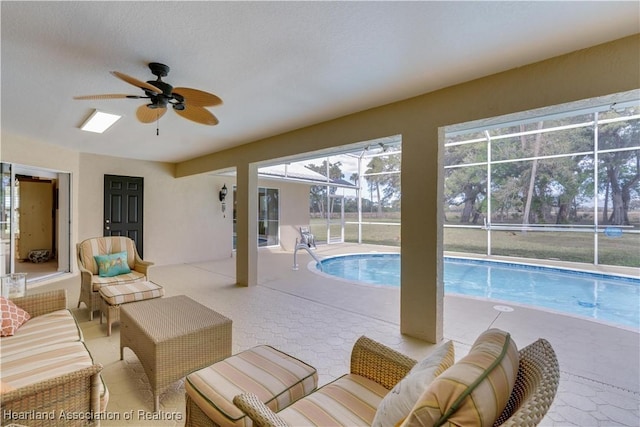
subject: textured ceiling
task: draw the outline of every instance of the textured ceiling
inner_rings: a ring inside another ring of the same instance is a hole
[[[1,2],[1,121],[3,137],[17,135],[84,152],[142,159],[177,162],[459,83],[640,32],[640,2],[617,2],[208,2]],[[72,96],[108,93],[143,94],[137,89],[108,73],[116,70],[144,81],[154,79],[147,67],[148,62],[162,62],[172,67],[166,82],[216,93],[225,103],[211,109],[221,123],[212,127],[195,124],[170,111],[159,121],[160,135],[156,137],[156,124],[140,124],[134,112],[145,100],[78,101]],[[102,135],[83,132],[78,128],[94,109],[121,114],[123,118]]]

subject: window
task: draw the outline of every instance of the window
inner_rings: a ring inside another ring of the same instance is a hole
[[[258,190],[258,247],[279,245],[279,189],[259,187]],[[234,185],[233,190],[233,249],[236,249],[237,234],[236,233],[237,221],[236,200],[237,200],[236,193],[237,189]]]
[[[279,245],[279,193],[278,189],[270,188],[258,188],[258,247]]]

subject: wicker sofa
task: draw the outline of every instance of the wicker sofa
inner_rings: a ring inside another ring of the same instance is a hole
[[[100,298],[99,289],[103,286],[116,285],[147,280],[148,269],[154,263],[142,260],[137,251],[134,241],[128,237],[118,236],[108,236],[106,237],[96,237],[87,239],[77,244],[77,262],[81,275],[81,289],[78,304],[84,303],[90,312],[90,319],[93,320],[93,312],[100,309]],[[125,251],[129,272],[108,277],[99,276],[99,266],[94,257],[117,254]]]
[[[102,365],[94,362],[83,341],[82,333],[67,306],[66,290],[56,290],[13,299],[12,302],[31,316],[13,335],[1,338],[0,375],[1,392],[0,397],[3,425],[13,422],[18,425],[39,426],[51,426],[100,425],[100,414],[105,410],[108,399],[108,391],[101,377]]]
[[[519,427],[537,425],[545,415],[555,396],[559,381],[559,367],[555,353],[547,341],[540,339],[517,352],[514,343],[507,351],[508,339],[504,345],[501,362],[496,365],[487,356],[487,342],[507,335],[498,330],[487,330],[488,340],[479,343],[481,335],[467,356],[455,363],[445,360],[453,356],[440,351],[440,361],[427,359],[418,362],[366,337],[361,337],[355,344],[352,352],[350,373],[339,378],[276,413],[267,407],[255,394],[247,393],[234,397],[234,404],[247,414],[258,427],[269,426],[282,427],[299,425],[374,426],[466,426],[485,425]],[[405,414],[399,418],[385,419],[385,415],[396,415],[388,406],[383,409],[388,396],[394,399],[403,392],[413,388],[420,395],[417,401],[406,408]],[[418,387],[406,381],[419,365],[431,370],[427,376],[419,377]],[[512,376],[511,383],[504,382],[505,376]]]

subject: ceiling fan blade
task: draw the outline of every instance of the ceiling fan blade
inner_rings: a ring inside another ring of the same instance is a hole
[[[138,108],[136,112],[136,116],[139,121],[143,123],[150,123],[154,122],[160,118],[165,114],[167,110],[165,107],[161,108],[150,108],[146,105],[143,105]]]
[[[183,97],[186,105],[203,107],[206,106],[213,106],[222,104],[223,102],[219,97],[213,94],[203,91],[190,88],[178,87],[173,89],[172,93],[177,94]]]
[[[213,126],[219,123],[218,119],[209,111],[203,107],[190,105],[186,105],[183,110],[175,109],[174,107],[174,111],[181,116],[187,119],[201,124]]]
[[[148,83],[139,80],[120,72],[116,71],[112,71],[111,73],[122,80],[126,82],[142,89],[150,91],[156,94],[162,94],[163,92],[162,90]]]
[[[81,100],[89,100],[110,99],[118,99],[123,98],[138,99],[143,97],[135,95],[117,94],[103,94],[99,95],[92,95],[80,96],[76,96],[72,99]]]

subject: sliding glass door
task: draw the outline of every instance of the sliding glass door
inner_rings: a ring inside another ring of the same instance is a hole
[[[258,246],[274,246],[279,244],[279,193],[278,189],[272,188],[258,188]]]

